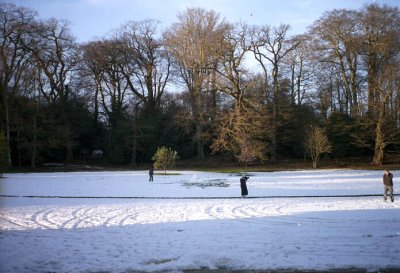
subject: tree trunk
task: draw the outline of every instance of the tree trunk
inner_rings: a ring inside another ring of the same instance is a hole
[[[297,78],[297,100],[298,106],[300,106],[302,102],[301,85],[301,83],[303,75],[303,58],[300,59],[299,74]]]
[[[198,122],[196,125],[196,135],[197,153],[198,154],[197,156],[199,160],[203,160],[205,159],[204,150],[204,146],[202,142],[203,126],[197,121]]]
[[[211,113],[211,117],[214,121],[217,111],[217,73],[216,75],[217,68],[217,64],[215,64],[213,69],[211,73],[211,86],[212,102],[211,107],[212,105]]]
[[[4,108],[3,108],[5,119],[5,127],[6,147],[6,164],[8,164],[4,167],[8,168],[12,166],[11,154],[10,141],[10,124],[9,111],[7,97],[7,86],[2,86],[0,92],[1,90],[1,95],[3,99],[3,104]]]
[[[385,146],[386,146],[384,133],[382,128],[385,120],[385,105],[388,99],[388,96],[384,96],[386,97],[380,102],[379,109],[379,116],[376,124],[375,135],[375,143],[374,154],[373,158],[372,165],[379,166],[383,165],[384,154],[384,150]]]
[[[295,104],[295,100],[296,96],[295,89],[297,85],[297,81],[295,84],[295,62],[294,59],[290,67],[291,69],[291,104],[293,105]]]
[[[22,143],[21,145],[20,129],[18,125],[17,132],[16,131],[17,135],[17,143],[18,157],[17,162],[18,160],[18,168],[21,168],[22,167],[21,160],[21,153],[22,147],[21,149]]]
[[[66,146],[66,157],[65,159],[66,163],[70,163],[73,162],[74,157],[73,154],[73,149],[72,145],[71,140],[69,140]]]
[[[319,160],[318,156],[315,156],[313,159],[313,168],[316,169],[317,168],[318,160]]]
[[[36,111],[33,123],[33,139],[31,157],[31,168],[34,169],[36,168],[36,159],[37,141],[37,128],[38,110],[38,105],[36,105]]]
[[[277,134],[278,120],[278,116],[279,98],[278,100],[279,95],[278,76],[278,69],[277,65],[276,65],[273,70],[274,91],[273,104],[273,116],[272,121],[271,142],[271,160],[272,162],[276,162],[277,158],[276,159],[277,153]]]
[[[136,167],[137,165],[136,160],[137,162],[137,158],[138,140],[138,105],[135,105],[134,114],[133,134],[132,150],[131,163],[129,164],[133,167]]]
[[[203,112],[202,114],[203,108],[201,92],[201,82],[197,79],[195,79],[195,83],[194,88],[191,92],[192,94],[192,106],[194,118],[195,124],[196,122],[195,142],[197,146],[197,158],[200,160],[204,160],[205,158],[204,152],[203,135],[204,128],[203,123]]]
[[[374,50],[369,48],[368,61],[367,59],[368,67],[368,74],[367,78],[368,86],[368,115],[371,117],[375,116],[374,115],[374,106],[376,99],[376,97],[377,81],[378,77],[376,56],[377,55],[371,52]]]
[[[352,102],[351,107],[352,105],[351,112],[351,116],[354,117],[359,117],[360,115],[358,98],[357,87],[357,81],[356,83],[357,77],[357,64],[355,60],[354,62],[353,69],[351,69],[350,82],[351,82]]]
[[[384,139],[382,132],[382,125],[379,123],[378,123],[375,131],[376,131],[375,147],[374,151],[374,155],[372,163],[372,165],[380,166],[383,164],[384,154],[384,150],[385,146]]]

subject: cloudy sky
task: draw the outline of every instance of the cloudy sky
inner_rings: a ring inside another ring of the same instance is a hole
[[[400,6],[400,0],[282,0],[0,0],[0,2],[14,3],[19,6],[24,6],[35,10],[39,13],[39,17],[45,19],[53,17],[70,21],[72,33],[76,36],[78,42],[85,42],[97,37],[101,37],[130,20],[139,21],[146,19],[155,19],[161,21],[161,27],[165,28],[178,21],[176,15],[182,12],[187,8],[199,7],[218,12],[227,21],[233,23],[242,21],[247,23],[260,25],[267,24],[273,26],[282,23],[291,25],[291,34],[297,34],[304,33],[309,25],[322,16],[324,12],[336,9],[360,9],[366,4],[373,3],[386,4],[392,6]]]

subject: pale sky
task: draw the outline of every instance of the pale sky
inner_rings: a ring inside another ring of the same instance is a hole
[[[78,42],[86,42],[94,38],[106,36],[110,31],[119,27],[128,21],[139,21],[147,19],[155,19],[161,21],[161,31],[177,21],[177,14],[183,12],[188,8],[199,7],[215,11],[228,22],[233,23],[242,21],[250,24],[275,26],[282,23],[291,25],[290,34],[300,34],[307,31],[307,27],[322,16],[324,12],[336,9],[360,9],[366,4],[373,3],[386,4],[390,6],[400,6],[400,0],[271,0],[0,0],[0,2],[14,3],[19,6],[25,6],[37,11],[40,18],[46,19],[53,17],[70,21],[72,34],[76,37]]]

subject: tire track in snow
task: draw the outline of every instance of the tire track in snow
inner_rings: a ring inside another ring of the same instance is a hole
[[[116,209],[112,211],[113,212],[117,212],[116,215],[108,216],[107,217],[107,218],[103,224],[103,226],[107,227],[110,226],[122,226],[121,223],[123,223],[123,219],[127,218],[125,217],[129,217],[133,214],[130,214],[130,209],[122,209],[124,210],[118,209]],[[111,211],[108,211],[109,214]],[[114,222],[115,224],[112,223]]]
[[[224,210],[224,209],[222,205],[218,204],[219,205],[209,205],[205,208],[204,213],[205,211],[206,215],[213,219],[221,220],[225,219],[229,219],[223,214]]]
[[[51,213],[54,212],[55,208],[48,208],[41,210],[33,214],[31,217],[32,222],[36,224],[38,226],[42,228],[49,229],[58,229],[59,227],[58,225],[51,221],[48,221],[50,212]]]
[[[136,221],[136,219],[138,214],[137,212],[133,212],[135,213],[128,214],[120,220],[118,224],[120,226],[122,226],[129,225],[124,223],[128,221],[128,220],[132,220]]]
[[[56,211],[55,207],[54,209],[51,209],[47,211],[43,214],[43,220],[48,223],[49,223],[54,226],[55,229],[58,229],[59,227],[59,225],[53,221],[51,216],[50,214]]]
[[[261,203],[256,203],[252,202],[243,204],[232,203],[228,202],[230,203],[226,203],[220,204],[207,206],[204,211],[206,215],[214,219],[218,219],[222,220],[227,219],[254,220],[261,217],[278,216],[282,214],[276,211],[276,206],[272,204],[266,206]]]
[[[6,217],[0,216],[0,226],[2,227],[6,225],[2,224],[1,225],[1,221],[8,223],[8,225],[10,224],[18,227],[26,229],[26,228],[30,228],[30,226],[26,225],[26,223],[21,224],[19,219],[11,219],[11,217]],[[7,227],[4,229],[8,229]]]
[[[109,218],[114,218],[114,216],[110,217],[109,215],[119,210],[115,209],[113,209],[105,208],[105,209],[97,207],[92,207],[88,210],[81,216],[78,219],[74,224],[72,228],[76,229],[80,228],[82,224],[86,224],[88,226],[83,226],[85,227],[89,226],[90,227],[103,226],[108,227],[110,222]],[[90,214],[89,211],[93,211]]]
[[[75,213],[73,221],[72,229],[78,229],[81,224],[84,223],[91,223],[91,222],[87,220],[91,217],[91,215],[96,213],[97,208],[95,207],[90,207],[82,211],[82,214]],[[92,213],[88,213],[92,211],[94,212]],[[91,226],[93,226],[92,224]]]
[[[82,211],[84,216],[86,213],[92,209],[92,207],[80,207],[78,208],[73,210],[71,214],[71,218],[70,218],[67,220],[62,222],[61,227],[61,228],[66,229],[70,228],[74,228],[74,227],[76,223],[80,218],[81,217],[80,215]],[[70,226],[70,227],[67,226],[71,225]]]
[[[75,229],[87,227],[97,227],[122,226],[140,224],[150,224],[172,222],[180,222],[211,219],[244,221],[256,223],[266,221],[273,225],[287,224],[293,226],[322,224],[332,226],[339,226],[343,220],[333,214],[308,214],[308,212],[325,212],[336,211],[330,207],[335,200],[327,204],[316,202],[298,204],[296,201],[279,202],[267,200],[223,200],[194,201],[184,200],[180,201],[170,200],[162,202],[154,201],[142,201],[130,203],[88,205],[74,206],[32,207],[4,210],[0,218],[0,230],[41,228],[48,229]],[[363,225],[367,220],[363,220],[356,225]],[[347,209],[346,203],[342,209]],[[365,206],[363,202],[359,207]],[[345,228],[351,229],[351,226]]]

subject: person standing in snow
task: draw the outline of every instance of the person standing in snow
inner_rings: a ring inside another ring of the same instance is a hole
[[[389,192],[390,197],[392,202],[394,202],[393,188],[393,175],[389,170],[385,170],[384,173],[383,177],[384,189],[384,201],[388,200],[387,199],[387,195]]]
[[[242,198],[246,198],[248,194],[248,191],[246,183],[249,177],[245,176],[243,176],[242,178],[241,176],[240,182],[241,190],[241,194]]]
[[[153,180],[154,169],[152,166],[149,171],[149,182],[152,182]]]

